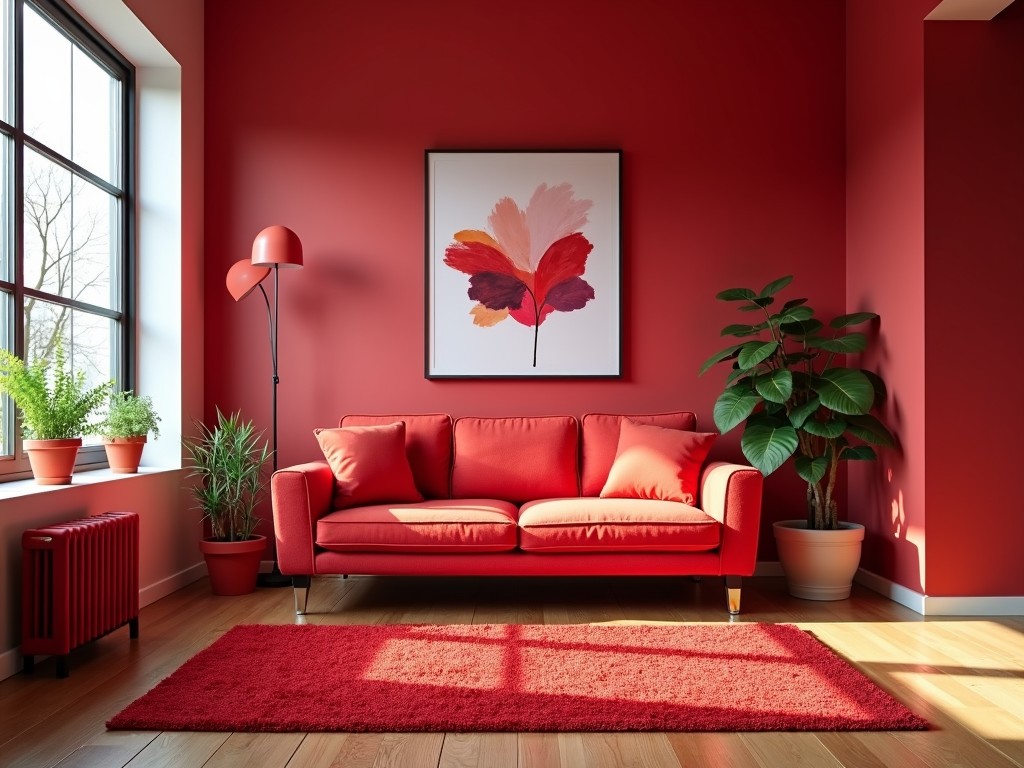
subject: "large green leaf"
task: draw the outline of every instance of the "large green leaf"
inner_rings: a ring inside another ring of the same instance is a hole
[[[800,428],[808,418],[816,412],[820,406],[820,398],[814,397],[807,402],[791,411],[789,415],[790,420],[794,427]]]
[[[743,344],[737,344],[729,347],[714,354],[703,363],[698,374],[702,375],[717,363],[733,357],[738,353]]]
[[[758,325],[740,324],[732,324],[722,329],[720,336],[732,336],[743,337],[753,335],[759,332],[762,328]]]
[[[875,460],[878,456],[872,447],[868,446],[855,446],[847,448],[841,455],[840,458],[846,460]]]
[[[716,295],[716,299],[725,301],[754,300],[758,295],[752,290],[747,288],[733,288],[724,290]]]
[[[813,435],[828,439],[833,439],[842,435],[846,431],[847,423],[840,419],[830,419],[826,421],[819,421],[811,419],[804,422],[802,426],[803,430]]]
[[[797,432],[790,426],[765,423],[748,423],[741,440],[741,450],[748,461],[765,475],[771,474],[793,455],[798,445]]]
[[[762,399],[746,385],[737,385],[725,390],[719,397],[714,405],[713,414],[714,421],[720,432],[726,433],[744,421],[754,410]]]
[[[784,403],[791,397],[793,388],[793,377],[790,371],[782,369],[772,371],[769,375],[759,376],[755,379],[755,386],[759,394],[766,400],[776,403]]]
[[[866,335],[856,332],[830,339],[822,339],[817,342],[816,346],[826,351],[844,354],[861,352],[867,348],[867,340]]]
[[[812,459],[805,456],[798,456],[795,460],[795,465],[797,473],[803,480],[810,484],[816,484],[823,478],[828,469],[829,463],[827,457],[816,457]]]
[[[811,386],[818,394],[824,406],[839,413],[851,415],[865,414],[869,411],[874,401],[874,389],[869,379],[860,370],[841,368],[827,369],[812,380]]]
[[[892,447],[895,442],[893,435],[876,417],[870,414],[855,416],[850,416],[848,420],[848,428],[851,433],[865,442],[888,447]]]
[[[773,295],[790,284],[793,279],[793,275],[788,275],[779,278],[771,282],[763,288],[760,294],[761,297],[769,296]]]
[[[839,316],[835,318],[829,323],[831,327],[837,329],[859,324],[880,317],[876,313],[870,312],[859,312]]]
[[[748,342],[741,347],[737,360],[738,364],[741,369],[748,370],[755,367],[770,357],[778,347],[778,342],[774,341],[769,341],[765,342]]]
[[[794,307],[802,305],[807,303],[808,299],[806,298],[798,298],[796,299],[792,299],[786,302],[783,306],[782,311],[785,311]]]
[[[780,330],[784,333],[795,336],[806,336],[814,334],[823,327],[822,321],[812,318],[810,319],[801,321],[784,323],[780,325]]]
[[[790,308],[783,308],[781,312],[771,318],[779,324],[797,323],[809,320],[813,317],[814,310],[806,306],[797,306]]]

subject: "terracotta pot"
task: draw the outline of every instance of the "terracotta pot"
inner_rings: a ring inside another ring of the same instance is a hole
[[[853,578],[858,568],[865,531],[864,526],[856,523],[840,523],[839,530],[820,530],[808,529],[806,520],[790,520],[773,523],[780,561],[786,576],[789,593],[795,597],[814,600],[839,600],[848,598],[851,592]]]
[[[48,485],[63,485],[70,484],[78,451],[82,444],[82,437],[69,439],[43,440],[25,440],[23,445],[28,456],[31,468],[37,484]]]
[[[238,595],[251,593],[255,590],[260,563],[266,547],[266,536],[256,535],[247,540],[232,542],[215,541],[207,539],[200,540],[200,550],[205,557],[213,593],[219,595]]]
[[[105,449],[110,470],[114,473],[123,473],[128,474],[137,473],[144,446],[147,441],[147,436],[133,436],[133,437],[102,439]]]

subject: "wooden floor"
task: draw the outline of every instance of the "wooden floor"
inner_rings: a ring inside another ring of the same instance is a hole
[[[821,604],[787,597],[780,579],[747,579],[744,586],[742,621],[789,622],[810,630],[934,725],[929,732],[801,733],[290,734],[107,732],[103,722],[237,623],[293,623],[291,589],[261,589],[248,597],[211,597],[205,579],[146,608],[141,613],[141,639],[129,642],[127,627],[72,654],[70,678],[55,680],[53,659],[41,662],[33,676],[20,674],[0,683],[0,766],[108,767],[121,766],[307,768],[390,766],[478,766],[482,768],[549,766],[798,766],[825,767],[1024,766],[1024,618],[925,618],[858,587],[850,600]],[[722,580],[654,579],[422,579],[355,577],[314,580],[306,623],[546,623],[726,621]]]

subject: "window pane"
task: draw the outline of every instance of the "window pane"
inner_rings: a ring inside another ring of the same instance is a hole
[[[120,255],[116,238],[118,202],[107,193],[34,152],[26,148],[25,161],[24,282],[28,287],[108,308],[117,308],[118,262]]]
[[[41,300],[33,303],[31,309],[26,305],[25,320],[26,350],[29,361],[45,358],[52,359],[58,336],[62,339],[68,363],[73,371],[83,370],[88,385],[93,386],[112,378],[112,341],[115,337],[115,324],[112,320]]]
[[[26,3],[24,10],[24,128],[28,134],[66,157],[71,157],[71,42]]]
[[[90,56],[76,46],[73,56],[73,113],[72,160],[108,182],[119,184],[119,155],[114,149],[118,136],[119,115],[116,106],[119,102],[119,83]]]
[[[70,371],[84,371],[87,388],[112,379],[114,348],[117,330],[115,322],[106,318],[43,301],[26,302],[25,329],[27,357],[30,362],[42,358],[52,360],[57,339],[61,337]],[[98,441],[86,439],[87,445]]]

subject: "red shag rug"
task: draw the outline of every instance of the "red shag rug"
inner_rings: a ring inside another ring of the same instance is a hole
[[[794,626],[765,624],[702,624],[694,625],[376,625],[370,626],[238,625],[108,722],[110,729],[273,732],[534,731],[689,731],[902,730],[927,728],[927,724],[815,638]]]

